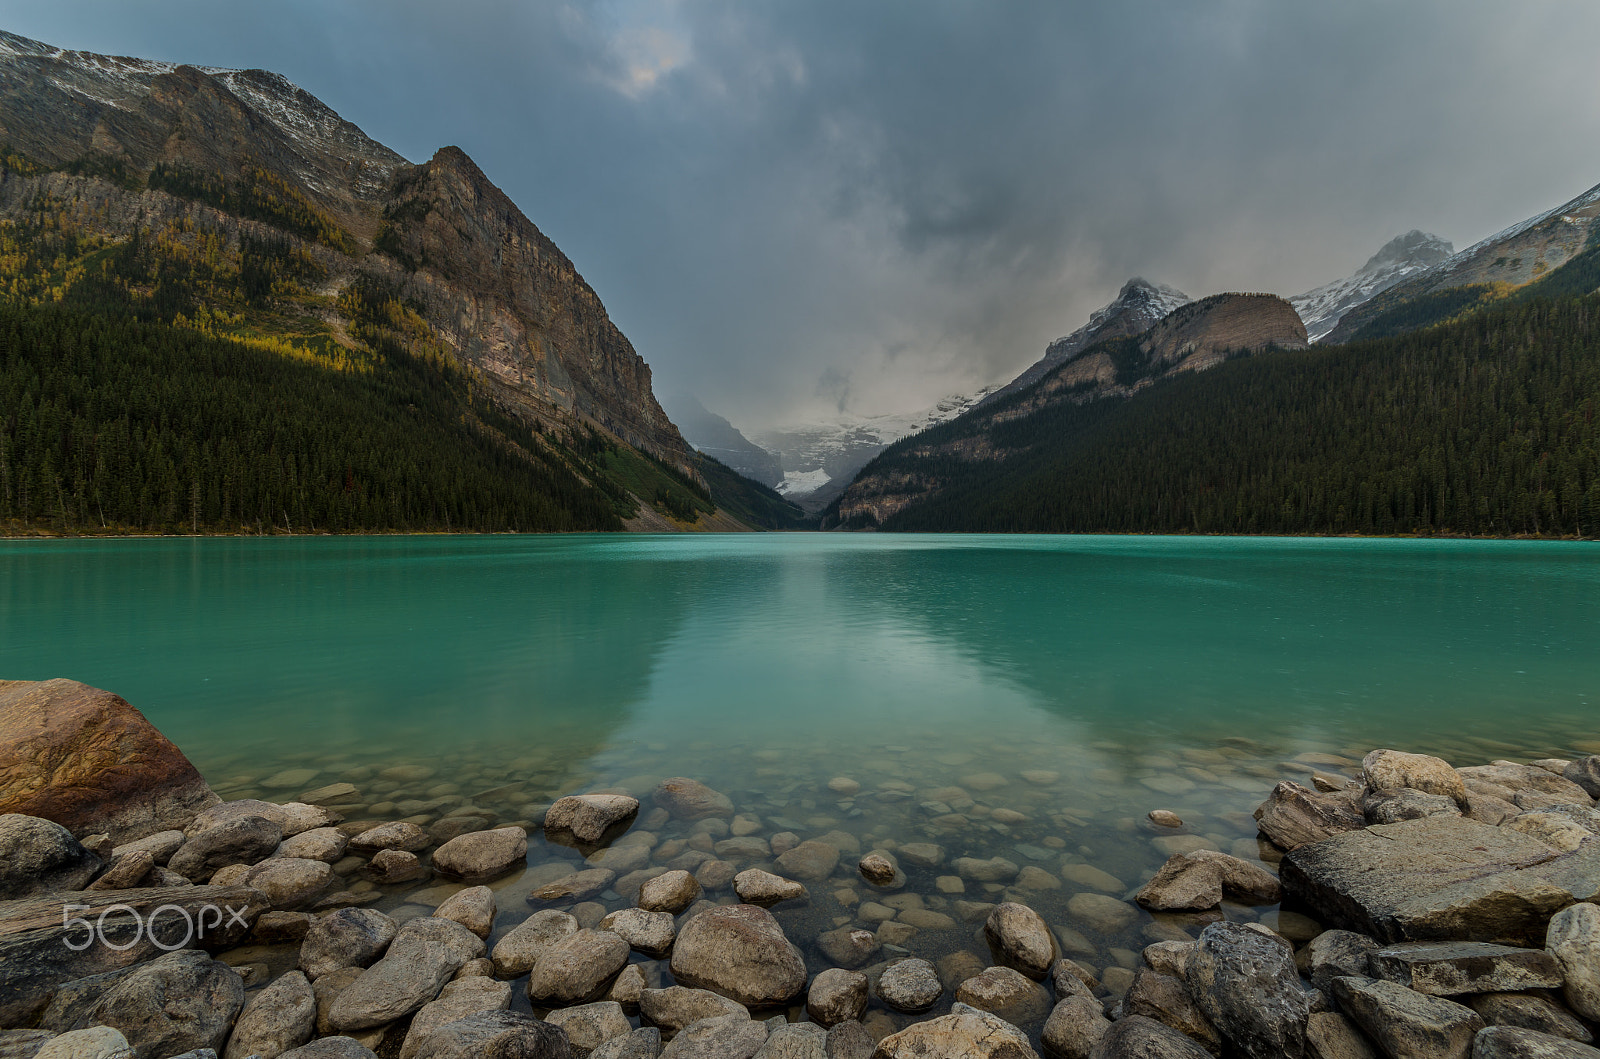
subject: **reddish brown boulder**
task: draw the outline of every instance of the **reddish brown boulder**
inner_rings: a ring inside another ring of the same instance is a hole
[[[120,696],[67,679],[40,681],[0,681],[0,811],[52,819],[77,835],[105,832],[118,844],[164,830],[181,828],[199,811],[220,802],[184,754]]]

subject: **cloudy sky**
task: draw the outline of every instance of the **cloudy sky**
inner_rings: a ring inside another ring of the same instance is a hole
[[[255,0],[248,4],[185,0],[0,0],[0,27],[66,47],[210,65],[267,68],[285,74],[406,157],[421,161],[443,144],[461,145],[573,259],[655,372],[658,390],[684,387],[749,431],[842,408],[861,414],[911,410],[944,395],[1010,379],[1137,273],[1199,295],[1256,289],[1291,295],[1351,272],[1395,233],[1422,227],[1463,246],[1600,183],[1600,82],[1594,73],[1600,6],[1591,0],[1306,0],[1014,0],[772,0],[456,0]]]

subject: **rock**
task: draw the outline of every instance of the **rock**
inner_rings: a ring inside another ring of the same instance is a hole
[[[837,847],[821,840],[808,840],[801,843],[775,858],[775,863],[785,874],[807,882],[820,882],[831,876],[840,859],[840,852]]]
[[[1476,766],[1457,770],[1463,777],[1470,795],[1481,792],[1514,801],[1519,794],[1539,794],[1552,796],[1557,802],[1580,802],[1588,796],[1582,786],[1542,768],[1510,762],[1500,761],[1487,766]]]
[[[694,873],[696,880],[705,891],[715,891],[727,888],[735,878],[738,870],[735,865],[727,861],[713,858],[701,863]]]
[[[747,1009],[737,1002],[707,990],[676,986],[662,989],[644,989],[639,1001],[640,1015],[644,1021],[675,1033],[690,1024],[705,1019],[729,1015],[749,1017]]]
[[[139,887],[155,866],[153,855],[147,850],[137,850],[122,854],[115,859],[105,873],[87,887],[92,890],[119,890]]]
[[[937,867],[943,863],[945,855],[944,849],[934,843],[905,843],[896,850],[897,859],[915,867],[930,868]]]
[[[377,1059],[374,1053],[354,1039],[346,1036],[331,1036],[316,1040],[282,1055],[279,1059]]]
[[[301,943],[316,918],[308,912],[290,912],[268,911],[259,916],[251,935],[253,940],[265,944],[273,944],[286,942]]]
[[[1408,940],[1465,940],[1539,944],[1549,915],[1578,899],[1586,899],[1600,889],[1600,843],[1561,855],[1527,835],[1461,818],[1435,817],[1391,825],[1379,825],[1290,851],[1283,861],[1281,877],[1287,894],[1319,912],[1326,922],[1389,942]]]
[[[817,941],[820,951],[833,963],[843,968],[857,968],[867,963],[878,951],[881,945],[872,931],[842,927],[819,935]]]
[[[667,912],[651,912],[636,907],[608,913],[600,922],[599,929],[610,931],[618,935],[633,949],[655,958],[663,958],[671,951],[676,935],[676,925],[673,915]]]
[[[399,850],[383,849],[373,856],[367,868],[367,874],[376,882],[383,885],[389,885],[426,878],[430,873],[430,869],[413,853]]]
[[[1561,805],[1548,808],[1520,812],[1505,821],[1501,825],[1539,839],[1554,848],[1566,851],[1576,850],[1579,846],[1600,834],[1600,810],[1578,805]]]
[[[661,1059],[751,1059],[766,1041],[767,1031],[765,1024],[734,1015],[698,1020],[680,1031],[661,1053]]]
[[[493,961],[486,957],[479,957],[468,961],[457,973],[451,981],[459,981],[463,979],[476,977],[491,978],[495,975]]]
[[[1332,981],[1333,994],[1340,1007],[1382,1051],[1392,1056],[1433,1056],[1463,1059],[1468,1056],[1473,1037],[1483,1026],[1483,1020],[1471,1009],[1441,998],[1426,996],[1392,982],[1354,977],[1338,977]]]
[[[1379,1059],[1375,1050],[1352,1021],[1341,1013],[1324,1011],[1313,1013],[1309,1016],[1306,1033],[1308,1059]]]
[[[1302,988],[1291,952],[1270,938],[1233,923],[1213,923],[1203,931],[1186,965],[1185,982],[1199,1009],[1242,1055],[1255,1059],[1303,1056],[1305,1028],[1310,1002]]]
[[[332,864],[342,859],[349,839],[336,827],[324,827],[313,829],[284,839],[276,851],[275,856],[320,860]]]
[[[1186,963],[1196,944],[1193,940],[1184,941],[1170,940],[1154,943],[1145,947],[1142,954],[1146,964],[1158,973],[1182,979],[1186,972]]]
[[[1462,1001],[1480,1014],[1488,1024],[1524,1028],[1585,1043],[1593,1043],[1593,1035],[1574,1015],[1544,995],[1531,993],[1492,993],[1465,997]]]
[[[333,971],[348,967],[366,968],[379,959],[396,937],[399,927],[389,916],[371,909],[347,908],[333,911],[315,919],[307,929],[301,944],[298,967],[313,981]]]
[[[1221,1035],[1199,1007],[1180,978],[1161,974],[1149,969],[1140,969],[1118,1007],[1119,1017],[1138,1015],[1152,1018],[1200,1043],[1214,1055],[1221,1053],[1223,1043]]]
[[[911,958],[894,961],[879,977],[877,988],[878,997],[887,1006],[894,1010],[914,1014],[928,1011],[944,992],[932,963],[919,959]]]
[[[827,1029],[813,1023],[784,1024],[770,1030],[765,1042],[752,1059],[827,1059],[826,1045]]]
[[[48,1041],[58,1035],[47,1030],[12,1029],[14,1030],[0,1030],[0,1059],[34,1059],[38,1050]]]
[[[266,1059],[274,1059],[282,1053],[306,1044],[315,1032],[316,1004],[310,983],[300,971],[292,971],[281,976],[255,995],[243,1009],[228,1041],[224,1059],[243,1059],[251,1055]]]
[[[1017,863],[997,856],[986,860],[962,856],[953,862],[953,867],[960,878],[980,882],[1008,882],[1016,877],[1019,870]]]
[[[54,891],[75,891],[83,889],[103,865],[101,859],[90,852],[63,826],[48,819],[15,813],[0,814],[0,900],[13,900]],[[6,682],[0,682],[0,705],[5,701]],[[0,713],[0,728],[4,727],[4,715]],[[0,779],[0,790],[4,790],[4,781]]]
[[[731,818],[734,814],[732,802],[728,797],[695,780],[679,777],[665,780],[655,788],[652,798],[657,805],[666,809],[671,816],[680,820],[692,821],[710,817],[721,818]]]
[[[895,864],[886,855],[874,850],[863,856],[858,863],[858,871],[867,881],[876,885],[885,886],[894,882],[897,870]]]
[[[1175,828],[1183,826],[1183,821],[1177,814],[1167,810],[1150,810],[1147,816],[1150,821],[1157,826]]]
[[[1564,993],[1568,1005],[1579,1015],[1591,1021],[1600,1022],[1600,905],[1580,902],[1562,910],[1550,920],[1546,937],[1546,949],[1559,965],[1565,978]]]
[[[426,831],[417,824],[402,821],[382,824],[368,829],[349,839],[349,848],[355,852],[374,853],[384,850],[395,850],[414,853],[427,849],[431,841]]]
[[[645,979],[639,965],[629,963],[616,977],[606,995],[606,999],[613,1000],[622,1005],[628,1012],[636,1012],[643,992],[646,987]]]
[[[537,1005],[558,1006],[587,1003],[601,997],[610,981],[628,961],[629,944],[613,932],[583,929],[554,943],[541,954],[531,970],[527,986],[528,997]]]
[[[677,914],[688,907],[701,895],[700,885],[688,871],[677,870],[667,872],[647,881],[640,889],[637,900],[638,907],[647,911],[661,911]]]
[[[435,917],[460,923],[479,937],[487,939],[492,929],[496,911],[494,892],[488,886],[473,886],[459,891],[440,904],[434,912]]]
[[[1312,939],[1305,947],[1308,975],[1314,986],[1325,993],[1330,991],[1333,978],[1342,976],[1371,977],[1374,973],[1371,966],[1371,958],[1380,946],[1372,939],[1356,932],[1329,929]]]
[[[1217,907],[1223,899],[1222,881],[1220,866],[1213,862],[1193,860],[1186,854],[1174,854],[1164,863],[1155,876],[1138,891],[1134,899],[1142,906],[1155,911],[1203,910]]]
[[[1060,959],[1052,966],[1050,974],[1051,983],[1057,997],[1062,998],[1073,995],[1091,995],[1101,984],[1086,966],[1070,959]]]
[[[38,1050],[28,1052],[35,1059],[83,1059],[132,1059],[134,1053],[129,1043],[122,1033],[115,1029],[104,1026],[95,1026],[55,1035],[42,1043]],[[4,1048],[0,1044],[0,1055],[6,1055]]]
[[[410,1015],[438,996],[441,989],[467,961],[483,955],[483,942],[460,924],[430,917],[413,919],[401,926],[382,959],[365,970],[330,1006],[326,1020],[332,1029],[341,1032],[370,1029]]]
[[[338,782],[306,791],[301,796],[301,802],[321,806],[350,804],[361,801],[360,791],[353,785],[347,782]]]
[[[1562,774],[1565,779],[1581,787],[1591,798],[1600,799],[1600,753],[1569,762]]]
[[[1102,934],[1114,934],[1131,927],[1138,918],[1138,912],[1136,908],[1123,901],[1099,893],[1080,893],[1070,898],[1066,905],[1072,917]]]
[[[812,981],[807,994],[806,1009],[812,1020],[826,1027],[849,1020],[858,1020],[864,1012],[868,1001],[869,983],[867,976],[856,971],[837,968],[830,968],[819,973]]]
[[[566,875],[532,891],[527,898],[529,902],[575,901],[594,896],[609,888],[617,875],[609,869],[592,868]]]
[[[242,799],[215,805],[197,814],[182,830],[188,839],[228,822],[257,815],[277,825],[285,838],[340,822],[342,817],[331,810],[302,803],[279,804],[255,799]]]
[[[969,1012],[944,1016],[914,1024],[883,1039],[874,1054],[874,1059],[1007,1059],[1039,1059],[1024,1032],[994,1015],[981,1012]]]
[[[432,864],[435,871],[447,877],[471,881],[494,878],[526,865],[527,833],[521,827],[507,827],[491,830],[466,833],[450,840],[434,851]]]
[[[1087,1059],[1097,1041],[1113,1023],[1105,1017],[1102,1005],[1089,994],[1067,996],[1055,1005],[1043,1029],[1041,1042],[1046,1056],[1056,1059]]]
[[[316,979],[312,983],[313,994],[317,1005],[317,1022],[316,1026],[318,1034],[327,1034],[333,1031],[328,1019],[332,1006],[340,994],[361,977],[365,968],[347,967],[331,972]]]
[[[599,843],[611,828],[628,825],[636,818],[640,805],[637,799],[625,795],[603,794],[567,796],[557,800],[547,812],[543,824],[546,835],[554,840],[569,834],[577,842],[588,845]]]
[[[299,858],[284,858],[272,857],[243,872],[236,884],[260,890],[273,910],[294,910],[308,905],[327,890],[336,878],[330,865],[323,861]]]
[[[985,921],[984,933],[998,964],[1017,970],[1038,981],[1044,978],[1058,954],[1053,936],[1044,920],[1028,906],[1007,901],[996,906]]]
[[[746,869],[734,878],[734,890],[740,900],[746,903],[768,907],[782,901],[808,898],[808,892],[802,884],[758,869]]]
[[[100,1024],[121,1031],[139,1059],[161,1059],[195,1048],[221,1049],[244,1002],[244,986],[237,972],[197,950],[179,950],[133,968],[105,992],[74,1029]]]
[[[632,1028],[620,1005],[614,1002],[600,1001],[579,1006],[563,1008],[551,1011],[544,1017],[546,1022],[564,1029],[573,1051],[585,1056],[607,1041],[628,1035]]]
[[[1028,1024],[1044,1018],[1050,1009],[1050,996],[1043,987],[1010,967],[990,967],[960,983],[955,994],[957,1001],[990,1013],[1014,1024]]]
[[[1561,970],[1553,957],[1543,950],[1514,948],[1479,942],[1411,942],[1385,947],[1372,954],[1370,965],[1374,976],[1398,983],[1424,994],[1436,996],[1560,988],[1563,979]]]
[[[674,978],[686,985],[712,990],[746,1005],[758,1007],[785,1003],[804,991],[807,977],[803,958],[768,911],[749,904],[714,907],[691,917],[681,928],[669,964]]]
[[[1283,781],[1275,786],[1268,799],[1253,813],[1260,829],[1274,844],[1285,850],[1293,850],[1305,844],[1318,842],[1331,836],[1365,827],[1366,820],[1353,794],[1349,792],[1318,793],[1292,781]]]
[[[182,845],[185,839],[184,831],[174,829],[160,832],[141,839],[115,846],[110,854],[113,860],[128,853],[142,851],[150,853],[155,864],[162,866],[167,865],[171,857]]]
[[[74,834],[107,833],[119,844],[160,831],[182,827],[198,812],[220,801],[186,757],[133,707],[116,695],[68,679],[40,681],[0,681],[0,813],[48,818]]]
[[[1600,1050],[1571,1040],[1527,1029],[1495,1026],[1483,1029],[1474,1038],[1471,1055],[1475,1059],[1600,1059]]]
[[[439,1026],[419,1041],[410,1059],[569,1059],[572,1055],[565,1032],[558,1027],[524,1014],[508,1011],[490,1011],[471,1015]]]
[[[1361,801],[1363,815],[1369,823],[1388,824],[1434,816],[1462,816],[1462,810],[1454,799],[1446,796],[1429,794],[1409,789],[1395,791],[1367,791]]]
[[[191,835],[171,858],[167,867],[191,879],[205,879],[224,866],[238,864],[252,865],[272,855],[282,840],[281,827],[263,816],[249,815],[229,819]]]
[[[1466,808],[1468,802],[1466,786],[1462,776],[1447,762],[1439,758],[1384,749],[1368,753],[1362,762],[1363,775],[1367,788],[1375,792],[1388,793],[1409,789],[1425,794],[1450,798],[1461,808]]]
[[[645,1027],[631,1032],[625,1036],[614,1038],[590,1053],[590,1059],[657,1059],[661,1049],[661,1035],[659,1029],[652,1027]]]
[[[1202,1046],[1162,1023],[1144,1016],[1134,1015],[1110,1025],[1095,1041],[1089,1053],[1090,1059],[1210,1059],[1210,1054]]]
[[[452,981],[442,988],[439,998],[423,1006],[412,1019],[399,1053],[399,1059],[411,1059],[425,1038],[436,1029],[456,1020],[478,1013],[506,1010],[510,1004],[512,992],[511,984],[480,977]]]
[[[829,1029],[825,1041],[824,1048],[827,1059],[871,1059],[877,1043],[861,1022],[852,1020],[837,1024]]]
[[[491,953],[496,975],[503,978],[515,978],[530,971],[541,955],[557,943],[579,932],[580,926],[576,918],[565,912],[547,909],[535,913],[509,932],[496,943]]]

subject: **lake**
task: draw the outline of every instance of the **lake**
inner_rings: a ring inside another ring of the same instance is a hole
[[[1138,887],[1173,849],[1205,845],[1264,860],[1249,814],[1279,778],[1307,781],[1312,768],[1355,775],[1361,754],[1380,745],[1443,755],[1459,765],[1600,751],[1600,548],[1593,544],[1402,540],[770,534],[706,536],[414,537],[0,541],[0,679],[74,678],[122,694],[179,744],[225,797],[293,798],[305,789],[348,779],[362,791],[344,813],[424,821],[476,809],[486,822],[530,824],[555,796],[614,786],[645,797],[660,778],[688,775],[730,795],[756,836],[828,837],[845,859],[805,906],[775,910],[795,940],[853,921],[871,890],[854,875],[854,850],[932,841],[944,850],[944,866],[908,868],[906,897],[961,924],[893,935],[904,950],[943,958],[972,947],[972,905],[1018,894],[1024,881],[946,883],[955,857],[1003,857],[1028,869],[1025,896],[1099,968],[1123,967],[1144,943],[1194,921],[1139,912],[1131,922],[1085,922],[1066,908],[1075,892]],[[526,874],[500,882],[502,914],[526,915],[519,894],[577,865],[578,854],[534,835]],[[715,849],[717,830],[666,823],[653,829],[663,843]],[[385,893],[379,907],[419,915],[410,886]],[[1177,811],[1186,827],[1171,833],[1144,821],[1156,807]]]

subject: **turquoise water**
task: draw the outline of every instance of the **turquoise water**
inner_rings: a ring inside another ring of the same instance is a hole
[[[1389,540],[815,535],[292,538],[0,542],[0,679],[70,677],[119,692],[173,738],[226,796],[287,799],[312,786],[348,779],[362,790],[346,815],[433,821],[472,809],[487,823],[530,825],[554,796],[614,786],[644,796],[664,776],[689,775],[728,793],[761,835],[830,836],[846,859],[804,906],[775,910],[795,939],[862,920],[851,848],[935,841],[953,858],[1001,856],[1042,871],[1028,885],[968,882],[964,897],[935,886],[950,867],[909,871],[908,892],[960,921],[963,901],[1022,896],[1075,939],[1082,957],[1102,969],[1125,965],[1146,941],[1193,928],[1193,920],[1139,914],[1131,924],[1083,921],[1066,907],[1092,866],[1111,873],[1114,897],[1142,882],[1172,849],[1201,844],[1257,856],[1251,812],[1278,778],[1306,779],[1313,766],[1352,774],[1363,751],[1380,745],[1441,754],[1460,764],[1600,751],[1600,547],[1590,544]],[[542,842],[536,830],[527,872],[500,882],[503,915],[526,915],[519,895],[578,865],[578,853]],[[972,924],[894,935],[901,949],[937,958],[972,949]],[[381,907],[416,915],[438,899],[411,884],[383,893]],[[667,822],[652,832],[672,852],[719,837]],[[1176,810],[1187,825],[1175,836],[1143,821],[1151,808]],[[397,763],[433,769],[425,779],[383,777]]]

